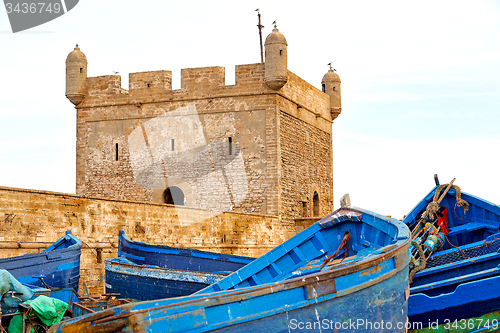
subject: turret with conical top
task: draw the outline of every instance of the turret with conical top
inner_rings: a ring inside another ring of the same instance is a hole
[[[274,90],[278,90],[284,86],[287,81],[288,76],[287,69],[287,42],[284,36],[279,31],[275,25],[274,29],[267,37],[265,43],[265,81],[268,86]]]
[[[86,93],[87,67],[87,61],[86,57],[83,52],[81,52],[77,44],[74,50],[67,56],[66,63],[66,96],[75,106],[81,103],[85,97]]]
[[[330,96],[330,109],[332,120],[338,117],[341,112],[341,92],[340,90],[341,82],[340,78],[332,67],[330,64],[330,69],[324,76],[322,80],[322,91]]]

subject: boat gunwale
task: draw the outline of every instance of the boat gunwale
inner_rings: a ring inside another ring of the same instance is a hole
[[[93,321],[96,325],[131,316],[141,313],[152,311],[202,302],[206,305],[210,301],[215,302],[219,305],[233,302],[244,299],[266,295],[280,290],[284,291],[306,286],[336,278],[342,276],[362,271],[376,266],[394,257],[399,253],[404,254],[404,248],[408,249],[411,241],[409,238],[404,241],[398,240],[401,244],[387,252],[378,254],[372,260],[359,262],[347,268],[345,267],[336,268],[331,271],[319,272],[308,276],[298,277],[289,280],[267,283],[267,284],[231,290],[219,291],[206,294],[197,294],[198,298],[151,308],[132,311],[125,311],[106,318],[96,319],[85,318],[81,323]],[[382,277],[391,276],[397,273],[405,266],[404,263],[398,263],[396,259],[396,268],[373,280],[367,282],[359,286],[354,286],[348,289],[359,289],[362,285],[363,289],[379,282]],[[232,299],[238,295],[241,295],[236,299]],[[133,306],[141,303],[136,304],[127,306]],[[408,263],[409,259],[404,262]]]
[[[83,246],[83,245],[82,241],[73,235],[71,230],[67,230],[64,235],[54,242],[48,247],[40,253],[46,252],[50,252],[54,251],[59,250],[69,249],[74,247]],[[65,242],[71,242],[75,243],[65,248],[60,249],[56,248],[58,247]],[[53,247],[55,249],[48,251],[46,250],[48,250]]]
[[[438,187],[439,186],[435,186],[431,191],[424,196],[410,211],[403,220],[402,222],[410,226],[415,225],[418,221],[416,218],[419,212],[426,208],[429,203],[433,201],[434,194]],[[470,204],[475,205],[483,209],[487,209],[493,213],[500,216],[500,205],[497,205],[489,201],[469,193],[461,191],[461,198],[466,201]],[[451,188],[446,195],[445,198],[452,197],[453,199],[456,194],[455,189]]]
[[[333,228],[343,224],[354,223],[361,223],[377,229],[391,238],[392,243],[384,245],[363,257],[375,256],[386,253],[391,249],[397,246],[398,242],[411,237],[409,229],[402,221],[389,217],[361,208],[352,206],[337,209],[295,236],[287,240],[277,247],[258,258],[253,262],[242,268],[243,272],[236,278],[232,278],[236,272],[234,272],[215,284],[219,286],[227,283],[232,284],[232,288],[239,285],[254,274],[247,272],[248,268],[254,266],[260,271],[265,267],[258,267],[257,264],[262,258],[267,257],[267,262],[268,264],[277,260],[290,252],[293,248],[298,247],[306,241],[315,237],[316,233],[321,233],[322,230]],[[347,220],[335,222],[332,217],[343,210],[357,212],[371,217],[367,219],[362,218],[361,221]],[[218,292],[211,286],[207,287],[195,293],[201,295],[207,289],[212,289],[206,293]],[[389,231],[385,230],[377,224],[382,224],[383,227],[388,226]],[[295,238],[300,234],[304,236],[301,238]],[[326,220],[328,225],[321,224]],[[224,286],[223,290],[230,290]],[[362,259],[357,262],[362,262]]]
[[[155,251],[155,248],[159,249],[172,250],[177,250],[181,252],[177,254],[173,254],[171,255],[179,256],[194,257],[202,259],[218,261],[227,261],[232,262],[230,259],[232,258],[244,260],[248,260],[247,264],[255,260],[257,258],[224,253],[213,252],[196,249],[175,247],[163,244],[153,244],[137,241],[132,240],[128,238],[123,230],[119,230],[119,244],[121,239],[124,244],[133,249],[147,253],[165,254],[161,252]],[[218,258],[211,258],[197,257],[192,255],[193,252],[197,252],[203,254],[212,255],[216,255],[220,257]],[[145,247],[141,249],[135,248],[135,246]],[[119,251],[124,251],[119,248]],[[188,253],[182,253],[183,252],[190,252]],[[223,258],[219,258],[222,256]]]
[[[415,274],[415,278],[431,275],[438,273],[447,272],[455,269],[459,269],[463,267],[470,266],[479,263],[481,263],[500,258],[500,252],[493,252],[474,257],[468,258],[457,261],[452,262],[427,268]]]
[[[13,261],[17,261],[50,255],[52,255],[55,253],[71,252],[78,251],[81,253],[70,257],[75,257],[81,255],[82,244],[81,240],[76,237],[70,233],[66,233],[65,235],[55,241],[45,249],[40,252],[32,252],[17,256],[12,257],[0,258],[0,267],[4,263]],[[64,240],[68,235],[75,243],[65,248],[55,249],[49,251],[45,251],[55,245],[70,240]],[[65,260],[68,258],[54,258],[49,260],[53,261]],[[40,264],[45,264],[44,262]],[[33,264],[29,265],[32,266]]]
[[[414,293],[411,295],[415,295],[421,293],[426,295],[429,297],[438,297],[442,295],[453,293],[455,291],[448,292],[433,296],[430,296],[424,293],[430,290],[435,290],[452,285],[458,285],[467,283],[471,282],[475,282],[479,280],[497,276],[500,276],[500,269],[497,267],[479,271],[484,274],[472,279],[466,279],[470,276],[476,275],[474,274],[470,274],[448,278],[439,281],[421,285],[414,287],[413,290],[410,287],[410,293]]]
[[[121,258],[120,257],[116,258],[111,258],[105,259],[105,268],[106,270],[106,265],[127,266],[135,267],[140,268],[145,270],[149,270],[169,272],[175,273],[178,272],[185,273],[183,272],[191,273],[195,273],[192,275],[201,275],[206,276],[207,274],[221,276],[227,276],[228,274],[221,273],[205,272],[194,271],[184,270],[172,269],[168,268],[156,267],[150,265],[146,265],[127,263],[123,263],[116,260]],[[124,272],[119,273],[134,275],[132,274]]]

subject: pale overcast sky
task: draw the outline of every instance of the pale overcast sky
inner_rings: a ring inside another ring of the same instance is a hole
[[[309,1],[168,1],[82,0],[72,11],[50,22],[23,32],[12,34],[5,8],[0,9],[0,186],[75,193],[75,109],[65,97],[65,59],[77,42],[88,58],[88,76],[109,75],[120,71],[124,88],[128,88],[128,73],[155,70],[173,70],[173,89],[180,87],[180,68],[226,66],[226,84],[234,84],[234,65],[260,62],[256,7],[261,9],[265,36],[270,32],[275,19],[288,42],[288,69],[319,88],[328,63],[332,62],[342,80],[342,113],[333,124],[334,178],[335,209],[342,194],[350,193],[352,204],[401,219],[434,186],[433,174],[438,173],[442,184],[454,178],[462,190],[500,204],[499,152],[500,142],[500,0],[462,1]]]

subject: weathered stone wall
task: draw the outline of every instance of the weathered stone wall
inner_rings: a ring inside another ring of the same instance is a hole
[[[287,84],[281,89],[277,103],[279,114],[278,128],[279,136],[278,151],[279,155],[280,215],[285,219],[294,219],[302,217],[323,216],[333,212],[332,144],[332,122],[328,106],[329,100],[328,96],[293,73],[289,72]],[[318,211],[314,212],[313,196],[316,191],[320,202]]]
[[[124,230],[127,236],[134,240],[156,244],[160,244],[257,257],[265,253],[296,233],[293,221],[282,222],[273,216],[239,213],[224,213],[218,216],[214,216],[206,210],[168,205],[85,197],[67,194],[0,187],[0,257],[14,256],[43,250],[69,230],[85,243],[82,250],[80,287],[86,284],[94,296],[103,292],[104,259],[117,256],[118,230]],[[98,256],[102,256],[102,261],[98,262]]]
[[[330,212],[332,208],[331,151],[331,131],[332,121],[329,109],[329,96],[288,70],[288,82],[278,91],[269,88],[264,82],[264,64],[236,65],[235,85],[224,86],[225,69],[221,67],[189,68],[181,70],[181,89],[171,90],[171,71],[161,71],[130,74],[130,91],[115,89],[120,80],[118,76],[88,78],[87,84],[89,93],[77,109],[77,194],[90,196],[163,203],[165,188],[175,186],[181,189],[189,205],[210,209],[217,213],[233,209],[279,216],[290,219],[300,216],[298,206],[304,200],[312,202],[311,191],[320,193],[321,212]],[[323,157],[315,157],[316,152]]]
[[[85,195],[162,203],[162,194],[167,186],[176,186],[182,189],[189,205],[213,209],[221,212],[232,208],[247,211],[253,208],[255,212],[267,213],[267,204],[265,200],[266,178],[265,148],[266,142],[266,110],[257,110],[245,112],[233,112],[197,113],[173,116],[171,112],[157,118],[129,119],[87,122],[87,142]],[[141,140],[143,136],[142,127],[146,133],[146,140]]]
[[[281,216],[286,219],[292,219],[300,217],[324,216],[333,211],[333,191],[331,141],[331,133],[324,132],[317,127],[307,123],[287,113],[281,111],[280,118],[280,147],[282,165],[280,181],[281,189],[281,203],[283,212]],[[316,191],[319,198],[319,214],[313,212],[313,196]]]
[[[312,225],[320,220],[318,217],[306,217],[304,218],[298,218],[294,219],[295,227],[295,232],[298,233],[299,233],[303,231]]]
[[[161,203],[166,186],[177,186],[183,191],[190,206],[209,208],[218,213],[229,209],[256,212],[266,214],[278,214],[277,205],[267,197],[277,198],[277,182],[273,174],[268,172],[268,168],[276,170],[276,151],[266,151],[266,146],[276,141],[275,137],[267,135],[275,126],[275,95],[261,94],[268,89],[259,82],[263,76],[263,65],[257,64],[236,66],[236,86],[224,86],[224,67],[182,69],[182,89],[171,91],[171,72],[163,71],[130,74],[130,90],[128,94],[105,88],[99,96],[95,91],[107,85],[101,82],[114,82],[115,76],[88,79],[90,95],[78,106],[77,143],[77,193],[83,195]]]

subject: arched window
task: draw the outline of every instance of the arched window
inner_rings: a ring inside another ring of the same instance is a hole
[[[318,217],[320,213],[319,197],[317,192],[315,190],[313,197],[313,213],[314,217]]]
[[[164,192],[164,202],[167,204],[180,205],[180,206],[184,205],[185,201],[185,197],[183,192],[179,187],[173,186],[172,187],[168,187]]]

